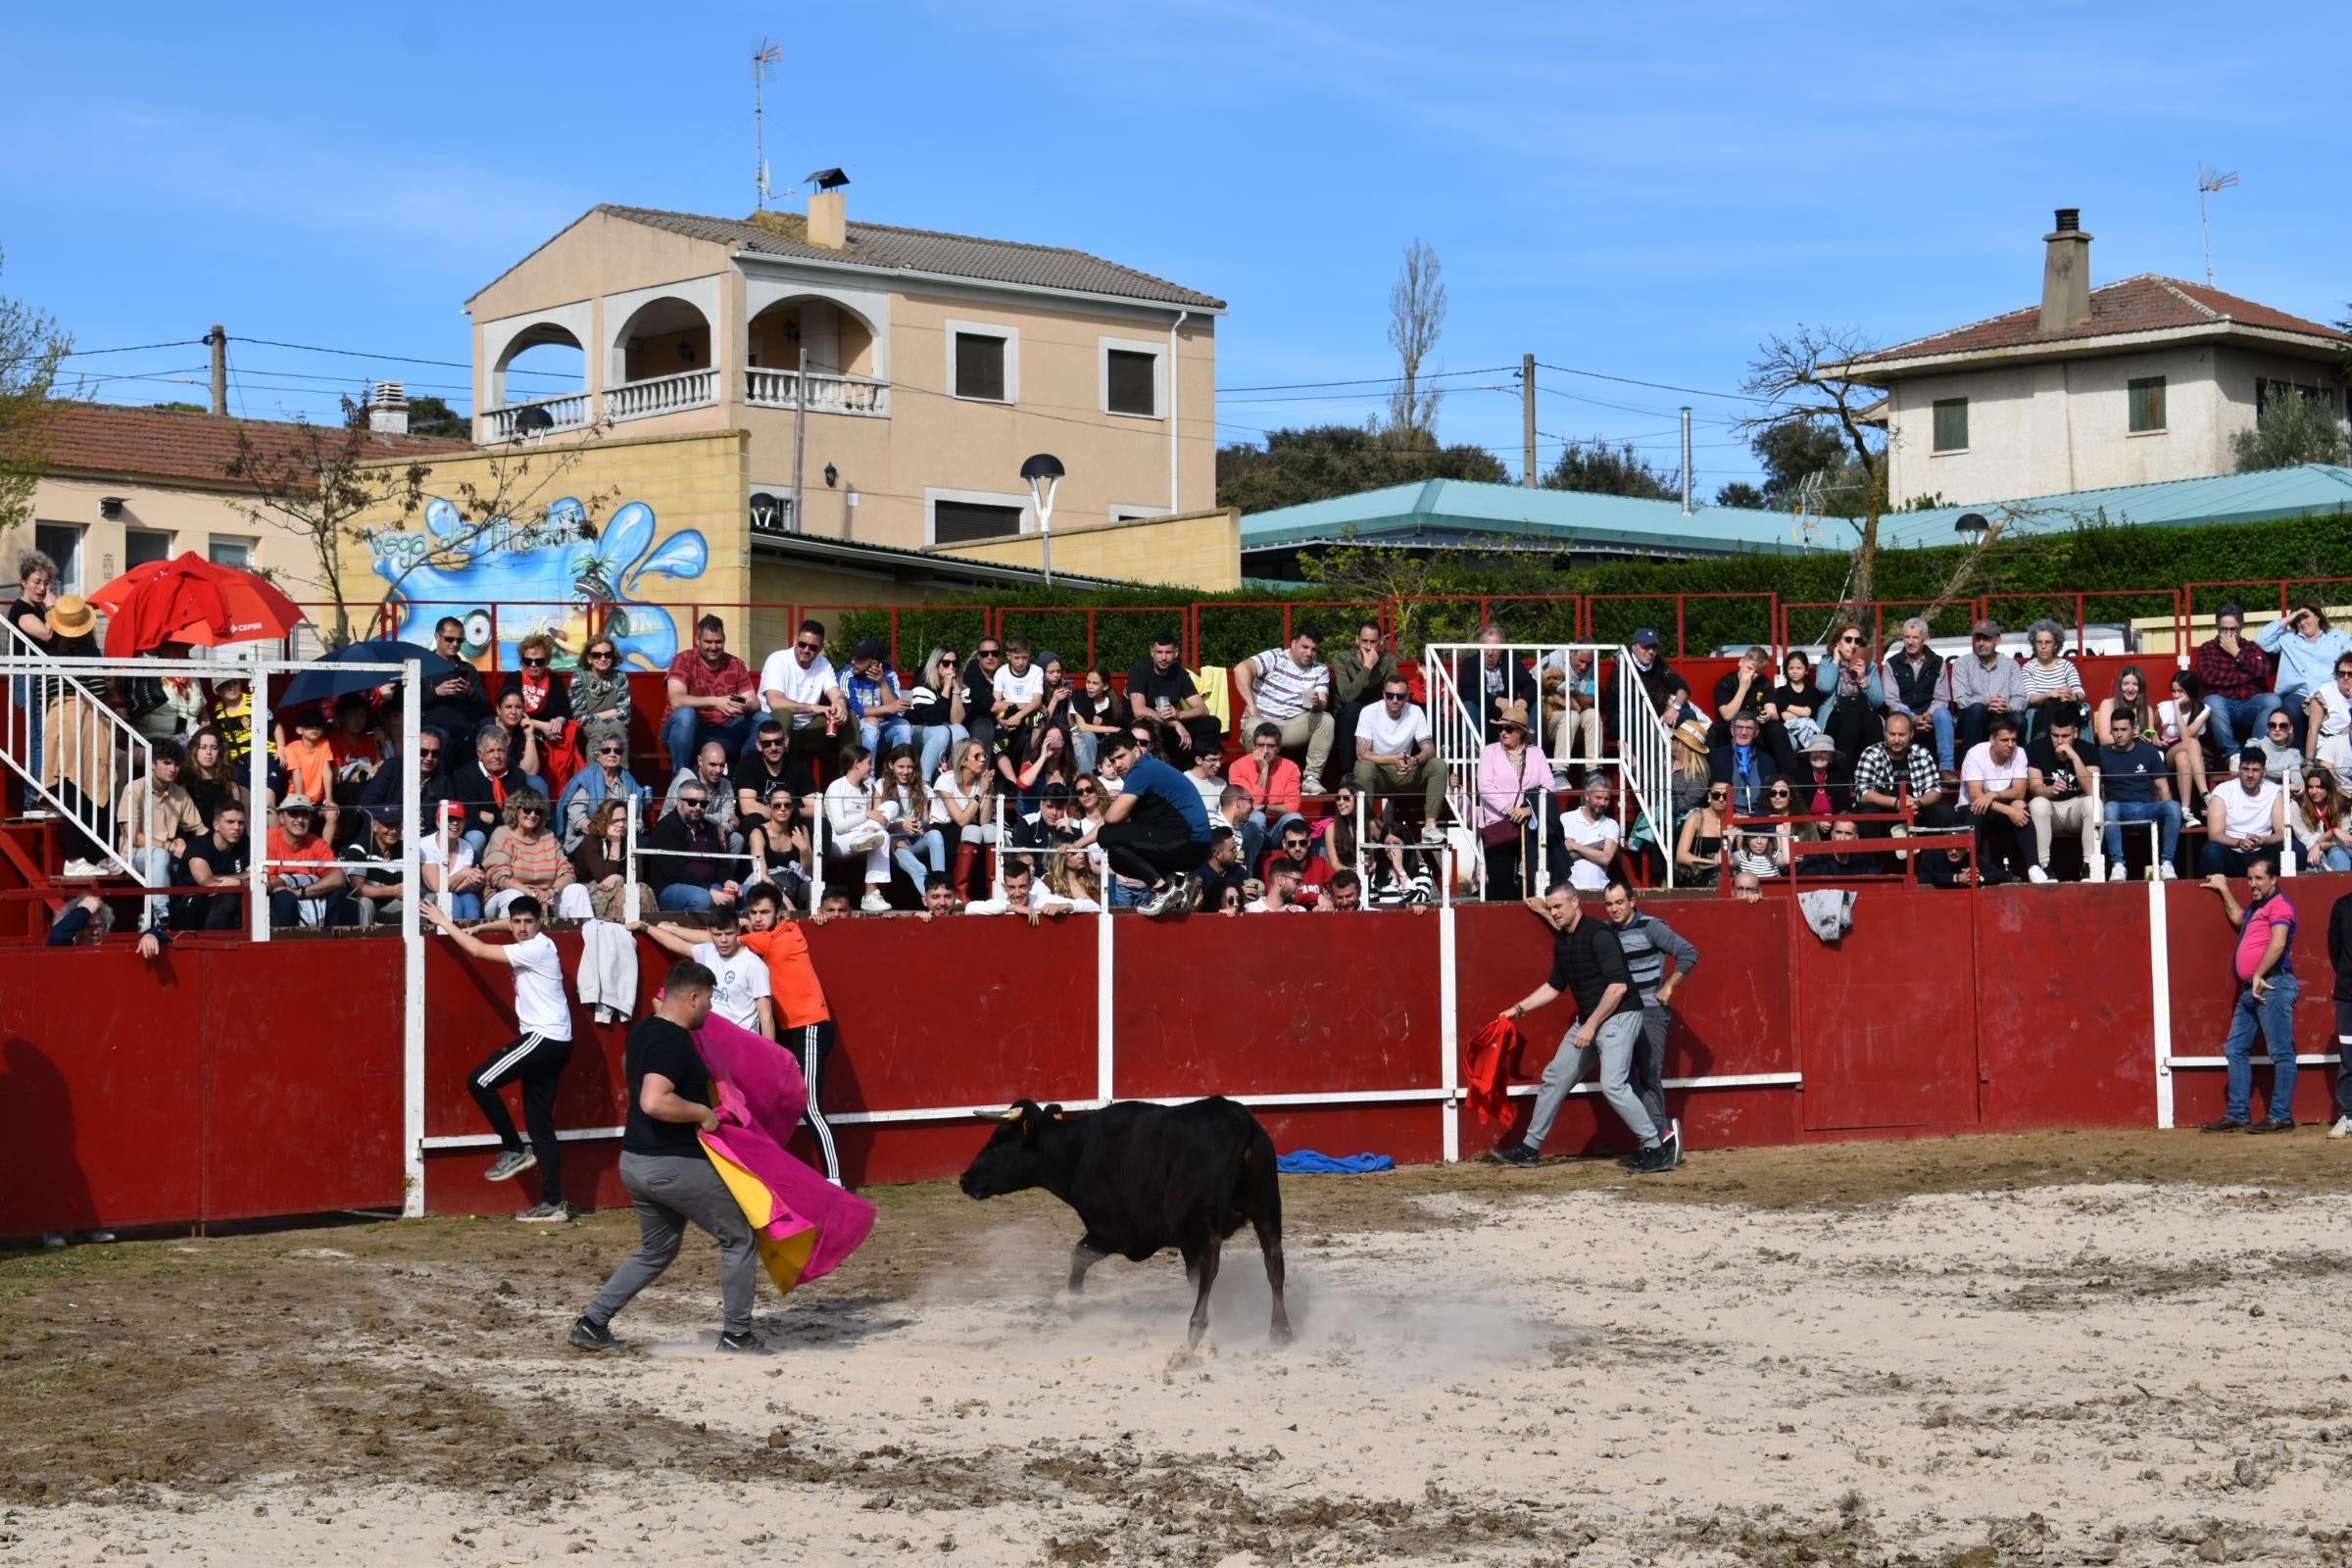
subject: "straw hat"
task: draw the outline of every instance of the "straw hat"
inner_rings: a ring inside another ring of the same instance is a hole
[[[1496,727],[1511,725],[1524,729],[1530,729],[1528,707],[1524,702],[1513,701],[1500,705],[1497,709],[1494,720]]]
[[[83,597],[67,594],[58,598],[46,613],[45,620],[50,631],[57,636],[79,637],[92,632],[96,625],[96,613]]]

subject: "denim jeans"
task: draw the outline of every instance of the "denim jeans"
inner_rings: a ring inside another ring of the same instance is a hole
[[[905,871],[919,893],[926,889],[929,877],[945,875],[947,867],[946,843],[940,829],[934,828],[910,840],[902,838],[896,841],[893,852],[896,862]]]
[[[2335,872],[2352,871],[2352,853],[2339,844],[2330,843],[2320,851],[2316,857],[2299,851],[2298,861],[2303,869]]]
[[[2252,1082],[2251,1049],[2258,1030],[2265,1041],[2275,1073],[2268,1114],[2271,1121],[2281,1125],[2291,1121],[2291,1099],[2297,1071],[2292,1036],[2292,1015],[2299,989],[2292,973],[2273,976],[2266,997],[2257,1003],[2251,986],[2242,986],[2233,1009],[2230,1033],[2223,1050],[2227,1062],[2227,1118],[2235,1121],[2248,1120]]]
[[[891,715],[880,719],[859,721],[859,743],[878,760],[893,747],[912,744],[912,727],[903,716]]]
[[[2173,863],[2182,823],[2181,808],[2175,802],[2109,802],[2104,807],[2103,846],[2106,862],[2111,866],[2125,862],[2125,824],[2151,822],[2160,823],[2160,858],[2163,863]]]
[[[753,746],[760,714],[752,713],[739,714],[715,725],[701,722],[702,710],[680,708],[672,710],[664,719],[661,732],[662,743],[670,757],[673,774],[691,769],[702,744],[716,740],[726,748],[730,760]]]
[[[663,911],[682,912],[708,911],[715,906],[710,888],[695,884],[680,882],[664,887],[658,896],[658,906]]]
[[[479,893],[469,891],[445,894],[438,902],[452,919],[466,922],[478,921],[481,917],[481,899]]]
[[[2209,735],[2225,758],[2233,758],[2243,743],[2263,737],[2266,715],[2281,707],[2281,699],[2275,693],[2261,693],[2248,698],[2236,699],[2208,696],[2206,700]]]
[[[1937,708],[1931,710],[1930,717],[1936,753],[1939,768],[1946,773],[1956,771],[1955,753],[1955,729],[1953,717],[1948,708]]]
[[[968,738],[968,730],[960,724],[927,726],[922,729],[918,761],[918,779],[928,788],[930,780],[936,777],[942,763],[954,746]]]
[[[1093,774],[1097,764],[1101,737],[1093,732],[1073,727],[1069,734],[1073,759],[1079,774]]]

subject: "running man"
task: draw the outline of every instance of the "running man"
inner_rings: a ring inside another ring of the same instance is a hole
[[[697,1133],[718,1129],[710,1077],[691,1037],[710,1013],[716,978],[701,964],[685,959],[668,970],[656,1011],[631,1027],[623,1050],[628,1101],[618,1165],[620,1182],[635,1203],[641,1235],[639,1248],[623,1260],[567,1334],[569,1344],[584,1350],[602,1350],[615,1344],[608,1324],[637,1294],[660,1278],[676,1256],[688,1222],[710,1233],[719,1244],[723,1318],[718,1349],[757,1354],[765,1345],[751,1329],[759,1267],[752,1230],[742,1208],[700,1145]]]
[[[1675,1166],[1684,1157],[1678,1119],[1668,1117],[1663,1095],[1663,1070],[1670,1018],[1670,999],[1699,960],[1696,948],[1660,920],[1639,910],[1636,891],[1620,873],[1606,884],[1603,901],[1609,923],[1617,934],[1642,1011],[1642,1045],[1636,1054],[1631,1082]],[[1664,966],[1669,958],[1675,966],[1669,975]]]
[[[1624,950],[1613,926],[1585,916],[1569,883],[1555,883],[1543,898],[1524,902],[1555,931],[1553,963],[1547,980],[1502,1014],[1513,1021],[1566,994],[1576,1003],[1578,1023],[1568,1031],[1544,1074],[1524,1141],[1496,1145],[1487,1157],[1497,1162],[1529,1168],[1540,1163],[1540,1150],[1565,1101],[1597,1053],[1603,1097],[1641,1145],[1630,1167],[1637,1175],[1672,1169],[1673,1156],[1629,1082],[1641,1036],[1642,1017]]]
[[[535,898],[525,895],[514,899],[504,919],[460,931],[437,903],[421,900],[418,912],[475,959],[505,963],[513,970],[518,1037],[490,1054],[467,1078],[468,1090],[501,1144],[501,1152],[487,1173],[487,1180],[502,1183],[536,1165],[540,1172],[540,1203],[513,1217],[526,1223],[566,1221],[577,1212],[562,1196],[560,1149],[553,1114],[560,1079],[572,1051],[571,1015],[560,958],[552,939],[541,930],[542,907]],[[518,1138],[500,1092],[504,1085],[519,1080],[529,1148]],[[479,932],[510,933],[511,942],[495,946],[479,940]]]
[[[693,928],[667,922],[642,926],[644,932],[675,956],[700,963],[716,977],[712,1010],[730,1022],[772,1041],[777,1038],[768,968],[760,956],[743,946],[740,915],[732,906],[713,907],[706,916],[709,941],[696,940],[702,933]]]
[[[843,1186],[834,1135],[818,1104],[821,1062],[834,1051],[836,1033],[825,995],[812,966],[804,934],[782,917],[783,900],[773,883],[758,883],[746,891],[744,948],[764,960],[778,1028],[774,1037],[795,1056],[808,1088],[807,1120],[819,1148],[828,1180]]]

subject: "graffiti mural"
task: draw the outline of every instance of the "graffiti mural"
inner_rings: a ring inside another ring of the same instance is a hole
[[[616,642],[625,668],[663,669],[681,646],[681,633],[671,611],[637,600],[656,589],[650,578],[677,582],[702,577],[710,561],[707,542],[700,530],[682,529],[656,544],[657,514],[643,502],[619,507],[599,531],[573,497],[556,501],[540,521],[519,524],[497,520],[481,528],[467,523],[456,505],[437,497],[424,506],[422,532],[376,525],[366,530],[374,572],[386,581],[398,638],[431,646],[431,626],[443,616],[456,615],[465,627],[465,657],[478,662],[495,652],[497,667],[515,668],[514,645],[525,636],[542,632],[557,640],[559,667],[572,668],[591,630],[603,630]]]

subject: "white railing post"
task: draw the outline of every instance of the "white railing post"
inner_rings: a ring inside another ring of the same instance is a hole
[[[826,815],[821,794],[813,794],[808,798],[809,802],[810,837],[813,864],[810,880],[809,912],[815,913],[823,905],[825,868],[824,838]]]
[[[2173,1035],[2169,986],[2169,907],[2165,882],[2159,877],[2149,881],[2151,1004],[2150,1014],[2154,1057],[2155,1124],[2159,1130],[2171,1130],[2175,1123],[2174,1088],[2172,1074]],[[2154,854],[2161,855],[2161,823],[2150,823]]]
[[[420,744],[422,699],[420,663],[406,660],[402,693],[401,750],[392,764],[402,768],[402,933],[404,976],[403,1046],[404,1063],[404,1217],[420,1217],[424,1211],[423,1143],[425,1118],[424,954],[420,908],[422,886],[418,833],[422,808],[421,790],[415,760]],[[444,887],[451,873],[445,858]]]
[[[247,666],[249,696],[248,818],[249,848],[248,884],[248,926],[252,941],[270,940],[270,899],[267,892],[269,834],[273,814],[269,806],[268,774],[270,744],[270,715],[268,666],[258,663]]]
[[[640,805],[634,796],[628,798],[629,808],[625,820],[624,875],[620,923],[626,925],[632,919],[641,918],[638,907],[638,886],[637,867]]]

